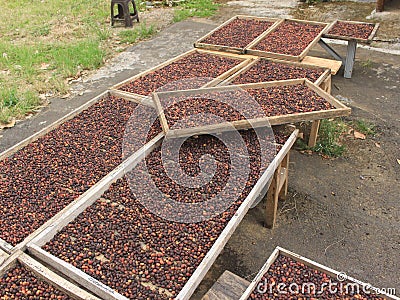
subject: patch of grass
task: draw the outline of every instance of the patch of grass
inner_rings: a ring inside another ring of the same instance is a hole
[[[38,97],[33,93],[28,91],[23,93],[18,92],[16,87],[5,89],[0,89],[0,124],[6,124],[11,121],[13,117],[21,117],[28,111],[30,111],[39,105],[40,101]]]
[[[320,125],[319,134],[316,146],[312,148],[313,151],[321,153],[331,157],[338,157],[342,156],[346,149],[344,145],[340,144],[340,138],[344,132],[345,134],[347,126],[343,121],[339,119],[333,120],[322,120]]]
[[[365,60],[367,61],[361,61],[360,64],[362,68],[367,69],[371,68],[372,66],[372,61],[369,59]]]
[[[370,135],[372,136],[376,134],[376,126],[373,124],[363,119],[357,119],[359,120],[352,121],[351,124],[354,128],[356,130],[364,134],[365,135]]]
[[[63,77],[70,77],[75,76],[79,69],[88,70],[96,69],[101,66],[105,55],[104,51],[100,48],[99,41],[91,40],[84,41],[69,45],[58,45],[44,49],[47,61],[52,62],[51,66],[57,70],[56,73],[63,75]]]
[[[192,17],[208,17],[213,15],[216,11],[219,5],[211,0],[187,0],[181,4],[181,8],[175,11],[173,21],[178,22],[186,19]]]
[[[148,38],[157,31],[157,23],[146,25],[145,23],[135,24],[133,29],[117,28],[111,28],[109,23],[110,1],[99,1],[95,3],[91,0],[71,1],[54,0],[50,1],[30,1],[26,0],[10,1],[0,0],[0,91],[0,122],[5,123],[15,117],[22,117],[40,105],[41,94],[64,95],[68,93],[69,87],[66,78],[80,76],[83,72],[99,68],[105,60],[123,48],[120,44],[132,43]],[[181,14],[175,21],[192,16],[204,17],[209,16],[215,11],[217,6],[210,0],[188,0],[182,4],[182,9],[178,8]],[[145,10],[146,6],[144,1],[140,1],[139,6],[141,10]]]
[[[141,23],[139,27],[134,27],[133,29],[120,31],[119,34],[120,39],[121,43],[127,43],[129,44],[137,42],[138,40],[142,40],[151,37],[156,31],[155,27],[152,25],[148,26],[144,23]]]

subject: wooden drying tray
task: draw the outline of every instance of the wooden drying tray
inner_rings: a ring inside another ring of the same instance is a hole
[[[1,277],[14,268],[19,263],[23,267],[32,273],[38,278],[64,293],[74,299],[85,300],[100,300],[99,298],[91,294],[74,284],[50,270],[46,267],[26,254],[21,251],[18,251],[8,258],[0,268],[0,277]]]
[[[279,247],[276,248],[266,262],[254,279],[250,284],[244,293],[239,300],[247,300],[251,294],[255,289],[261,280],[264,275],[268,272],[270,268],[276,260],[280,255],[288,257],[309,267],[313,269],[324,273],[334,278],[336,278],[343,275],[343,272],[339,272],[318,263],[314,261]],[[376,290],[376,289],[367,284],[346,275],[348,281],[359,284],[359,285],[364,287],[368,285],[371,291]],[[400,300],[398,297],[390,295],[384,294],[379,295],[386,299],[393,299]]]
[[[68,214],[75,209],[75,207],[83,205],[91,195],[99,191],[103,191],[104,186],[110,181],[107,178],[118,175],[127,163],[128,165],[135,154],[124,161],[106,176],[90,188],[84,193],[51,218],[28,236],[21,242],[14,246],[0,238],[0,248],[10,254],[18,250],[24,250],[27,244],[36,236],[44,230],[49,227],[55,222],[66,214]],[[138,103],[145,105],[148,105],[148,99],[140,100],[133,97],[123,97],[113,91],[106,91],[94,98],[84,104],[58,120],[29,137],[27,138],[0,154],[0,161],[7,157],[8,157],[56,128],[65,122],[71,119],[98,102],[108,96],[116,96]],[[151,140],[149,144],[154,143],[161,139],[164,134],[161,133]],[[145,144],[142,149],[146,148]]]
[[[335,21],[331,23],[323,35],[323,37],[333,39],[345,40],[348,41],[353,40],[362,43],[371,43],[373,38],[374,38],[378,29],[380,25],[379,23],[370,23],[353,21],[335,20]],[[338,22],[352,24],[370,25],[374,25],[374,27],[369,36],[367,39],[346,36],[340,35],[330,34],[329,32]]]
[[[282,19],[281,21],[277,22],[274,26],[273,30],[266,32],[261,35],[248,46],[245,51],[247,54],[265,57],[295,61],[302,61],[302,60],[316,43],[318,42],[330,24],[326,23],[311,21],[292,19]],[[300,23],[316,25],[323,25],[325,26],[321,31],[308,46],[304,49],[300,55],[294,56],[296,55],[291,55],[272,52],[265,51],[254,49],[255,46],[271,33],[273,32],[285,21],[295,22]]]
[[[246,49],[252,42],[242,48],[230,46],[213,44],[204,43],[202,41],[211,36],[220,29],[226,26],[231,23],[235,20],[239,19],[246,20],[256,20],[272,22],[273,24],[266,30],[262,33],[264,34],[272,30],[278,22],[279,20],[275,18],[258,17],[245,15],[238,15],[231,18],[210,32],[204,36],[194,43],[194,47],[201,48],[209,50],[213,50],[233,53],[244,54]]]
[[[182,54],[164,62],[152,68],[131,77],[111,87],[111,90],[117,93],[121,96],[131,97],[135,97],[137,99],[145,99],[149,100],[149,95],[144,95],[123,91],[119,88],[129,83],[139,79],[149,74],[161,69],[190,55],[194,53],[202,53],[207,54],[236,59],[242,62],[231,69],[220,75],[204,85],[203,87],[207,87],[216,85],[220,82],[234,73],[238,70],[250,63],[251,59],[247,56],[237,55],[233,54],[210,51],[197,49],[193,49]]]
[[[349,115],[351,110],[332,96],[306,79],[295,79],[293,80],[276,81],[230,86],[224,86],[190,90],[175,91],[167,92],[153,93],[153,101],[155,102],[162,126],[166,137],[181,137],[204,134],[217,133],[232,130],[232,126],[239,130],[265,126],[285,124],[306,121],[310,121],[330,118]],[[195,127],[171,130],[168,124],[160,98],[171,96],[187,96],[188,98],[192,96],[200,96],[212,92],[227,92],[231,91],[257,89],[281,86],[299,85],[297,84],[304,84],[335,107],[335,109],[314,111],[310,112],[297,113],[260,118],[234,121],[227,124],[227,122],[223,123],[213,124]]]
[[[285,61],[281,60],[266,58],[256,58],[255,60],[251,62],[246,66],[241,69],[223,81],[219,84],[221,86],[231,84],[236,78],[245,73],[260,61],[262,60],[266,60],[275,63],[306,69],[324,69],[323,73],[320,76],[314,83],[315,85],[319,86],[326,80],[327,80],[331,73],[331,70],[328,68],[319,67],[314,65],[308,65],[304,63],[294,62]]]
[[[262,193],[266,193],[265,187],[273,177],[276,171],[289,152],[296,140],[299,132],[299,129],[294,129],[281,149],[259,179],[215,242],[177,296],[175,300],[185,300],[189,299],[205,276],[237,227],[251,206],[258,197],[263,197]],[[82,212],[99,198],[103,193],[94,194],[83,206],[77,207],[74,212],[57,221],[53,226],[44,231],[28,244],[28,250],[32,255],[64,274],[100,297],[104,299],[111,299],[128,300],[124,296],[77,268],[40,248],[55,237],[54,236],[78,216]],[[162,142],[158,142],[150,146],[144,151],[136,155],[136,159],[130,164],[126,165],[123,172],[115,175],[111,179],[115,181],[134,168],[134,166]]]

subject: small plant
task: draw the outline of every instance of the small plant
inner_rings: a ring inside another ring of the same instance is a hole
[[[345,151],[345,146],[340,144],[340,139],[342,135],[346,130],[347,126],[341,119],[337,119],[335,120],[322,120],[320,125],[319,134],[316,146],[312,148],[313,151],[321,153],[331,157],[338,157],[342,156]]]
[[[180,5],[181,8],[176,10],[174,14],[173,22],[178,22],[186,19],[192,17],[208,17],[213,15],[218,8],[218,4],[213,2],[212,0],[187,0]]]
[[[145,23],[141,23],[139,27],[135,28],[132,30],[124,30],[119,33],[119,37],[120,37],[122,43],[132,44],[140,40],[148,38],[153,35],[156,31],[154,26],[152,25],[148,26],[147,27]]]
[[[10,89],[12,90],[4,91],[1,94],[1,96],[3,100],[3,105],[6,107],[12,107],[16,105],[19,101],[18,96],[17,98],[17,93],[16,89]]]
[[[355,128],[354,129],[364,134],[365,135],[370,135],[372,136],[376,134],[376,126],[373,124],[363,119],[359,119],[352,122],[351,121],[351,125]]]
[[[369,59],[365,60],[367,61],[361,61],[360,64],[362,68],[367,69],[371,68],[372,66],[372,61]]]

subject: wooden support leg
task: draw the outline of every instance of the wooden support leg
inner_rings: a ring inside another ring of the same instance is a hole
[[[343,58],[331,47],[321,39],[320,38],[319,42],[318,42],[321,47],[326,51],[336,60],[344,62]]]
[[[318,133],[320,125],[320,120],[316,120],[312,122],[311,130],[309,138],[308,146],[310,147],[314,147],[316,144],[317,139],[318,135]]]
[[[269,228],[273,228],[275,224],[276,220],[277,211],[278,203],[278,195],[279,195],[277,190],[279,185],[279,176],[281,167],[279,166],[277,170],[275,172],[269,189],[267,194],[266,205],[265,226]]]
[[[351,78],[355,59],[356,50],[357,46],[357,42],[354,40],[350,40],[349,42],[348,40],[347,52],[345,64],[344,77],[345,78]]]
[[[321,84],[320,86],[321,88],[322,89],[329,94],[331,94],[331,75],[329,75]]]
[[[282,168],[281,169],[285,174],[284,179],[284,183],[279,193],[279,198],[282,200],[286,200],[288,191],[288,174],[289,166],[290,152],[288,152],[283,160],[281,164]]]

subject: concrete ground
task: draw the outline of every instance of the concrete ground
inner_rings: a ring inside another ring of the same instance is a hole
[[[249,212],[192,298],[199,299],[224,270],[229,270],[247,279],[251,280],[276,246],[280,246],[379,287],[394,288],[400,293],[400,221],[399,200],[400,158],[399,147],[400,124],[399,114],[400,60],[398,56],[360,49],[357,54],[357,61],[352,79],[345,79],[339,74],[334,77],[332,93],[347,102],[353,110],[351,120],[361,118],[374,123],[379,131],[374,137],[359,141],[349,136],[345,141],[348,149],[344,157],[335,160],[325,159],[315,154],[306,155],[293,150],[290,168],[290,196],[281,206],[276,228],[272,231],[263,227],[263,202]],[[92,77],[72,88],[83,95],[68,99],[53,99],[50,104],[34,117],[18,123],[15,127],[1,132],[0,150],[6,149],[51,123],[114,84],[192,48],[193,42],[216,26],[213,20],[192,20],[175,24],[162,31],[153,39],[139,44],[122,53]],[[335,45],[339,51],[344,51],[343,46]],[[239,8],[235,12],[252,12]],[[214,20],[226,18],[220,14]],[[324,55],[318,47],[315,53]],[[255,5],[253,12],[258,12]]]

